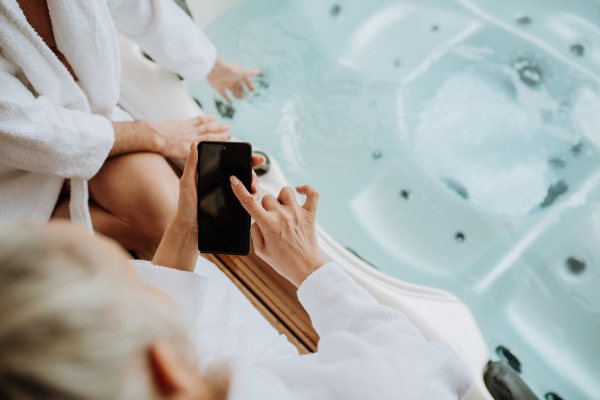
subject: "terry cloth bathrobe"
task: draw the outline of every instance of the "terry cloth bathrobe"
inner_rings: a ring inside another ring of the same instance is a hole
[[[201,370],[215,363],[229,363],[231,374],[228,400],[397,400],[455,400],[463,397],[471,385],[471,378],[460,358],[448,344],[441,342],[427,342],[416,327],[400,312],[380,304],[336,263],[327,263],[307,278],[298,289],[298,298],[310,316],[312,323],[320,337],[318,353],[299,356],[294,347],[267,322],[217,266],[200,257],[194,273],[165,268],[141,261],[132,261],[144,283],[160,288],[171,295],[192,326],[191,336],[198,349]]]
[[[16,0],[0,0],[0,220],[22,220],[49,221],[65,179],[71,179],[71,198],[70,209],[72,220],[92,229],[88,206],[87,181],[99,171],[113,146],[114,132],[110,121],[114,116],[119,95],[120,57],[116,30],[135,42],[158,63],[188,79],[201,79],[210,72],[216,59],[216,49],[187,15],[172,0],[47,0],[53,31],[59,51],[65,56],[78,78],[78,83],[27,21]]]
[[[200,256],[194,273],[175,270],[153,265],[148,262],[132,261],[144,283],[160,288],[170,294],[193,327],[190,335],[198,348],[201,371],[214,363],[228,362],[231,376],[228,400],[324,400],[328,399],[359,400],[454,400],[463,398],[471,384],[471,378],[463,363],[448,344],[441,342],[427,342],[415,326],[400,312],[380,304],[336,263],[328,263],[308,277],[298,289],[298,298],[310,316],[312,322],[320,337],[317,354],[299,356],[294,347],[268,323],[224,274],[215,265]]]

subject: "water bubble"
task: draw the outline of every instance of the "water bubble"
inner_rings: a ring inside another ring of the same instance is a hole
[[[576,43],[572,45],[571,44],[570,49],[571,53],[579,57],[584,56],[586,50],[584,45],[580,43]]]
[[[434,32],[438,32],[440,28],[439,25],[440,24],[434,24],[431,28],[432,31]]]
[[[564,400],[562,397],[557,394],[553,392],[550,392],[546,393],[545,396],[544,396],[546,400]]]
[[[583,147],[583,143],[581,142],[578,143],[572,146],[571,151],[573,154],[577,155],[581,153]]]
[[[380,159],[382,156],[382,154],[380,150],[375,150],[372,152],[372,156],[374,160]]]
[[[402,66],[403,60],[403,59],[399,57],[395,59],[394,58],[393,65],[396,68],[400,68]]]
[[[402,197],[407,200],[409,200],[411,196],[411,192],[409,190],[403,189],[400,192],[401,197]]]
[[[455,241],[459,243],[465,242],[466,238],[464,233],[459,231],[455,235]]]

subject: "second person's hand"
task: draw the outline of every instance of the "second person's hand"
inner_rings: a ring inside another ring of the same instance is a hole
[[[115,142],[109,154],[112,157],[128,153],[144,151],[157,153],[169,158],[182,159],[187,157],[191,143],[203,141],[228,141],[232,136],[227,132],[230,126],[220,123],[215,123],[216,116],[207,114],[202,116],[185,120],[167,121],[134,121],[112,122],[115,138]]]
[[[249,91],[253,91],[254,87],[251,78],[260,74],[260,69],[247,68],[237,63],[227,62],[218,56],[213,69],[207,77],[208,81],[214,89],[222,95],[229,104],[231,101],[227,95],[226,90],[230,90],[237,99],[244,98],[245,92],[242,83],[245,84]]]
[[[172,121],[144,121],[150,133],[155,139],[156,151],[166,157],[180,159],[186,158],[189,152],[191,143],[203,141],[224,141],[228,140],[232,137],[228,132],[229,128],[228,124],[218,123],[215,122],[216,116],[211,114],[207,114],[202,116],[186,120]]]

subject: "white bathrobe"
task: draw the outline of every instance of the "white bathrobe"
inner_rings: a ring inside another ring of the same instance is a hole
[[[104,163],[114,143],[114,133],[111,123],[119,95],[120,57],[116,36],[117,30],[135,42],[158,63],[188,79],[201,79],[210,72],[216,59],[216,49],[187,15],[172,0],[47,0],[57,46],[72,67],[79,81],[75,81],[66,68],[28,23],[16,0],[0,0],[0,220],[49,220],[65,178],[71,179],[71,216],[74,221],[92,228],[89,214],[87,181],[95,175]]]
[[[298,290],[298,298],[311,317],[312,322],[320,337],[318,353],[300,356],[290,343],[271,326],[218,268],[203,258],[199,258],[195,273],[177,271],[137,261],[133,262],[145,283],[165,290],[192,321],[195,328],[191,334],[200,350],[201,369],[227,357],[232,373],[228,400],[289,400],[330,399],[383,400],[387,399],[422,400],[440,400],[461,399],[470,387],[471,379],[461,360],[448,344],[441,342],[427,342],[418,330],[398,311],[380,304],[351,278],[335,263],[326,264],[306,279]]]

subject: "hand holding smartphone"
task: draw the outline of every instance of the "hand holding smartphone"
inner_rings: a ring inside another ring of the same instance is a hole
[[[271,265],[283,276],[298,287],[306,277],[327,262],[319,252],[315,224],[318,192],[309,186],[296,187],[296,191],[307,196],[306,203],[299,205],[291,188],[284,186],[277,199],[272,196],[266,200],[272,203],[276,201],[280,205],[267,211],[255,197],[255,193],[258,189],[258,181],[253,182],[252,162],[256,167],[265,161],[261,156],[252,156],[251,146],[247,143],[215,142],[203,142],[198,145],[193,144],[180,181],[180,198],[177,212],[167,229],[153,259],[154,264],[186,271],[194,271],[198,257],[198,250],[209,253],[245,255],[250,251],[250,212],[256,221],[255,244],[256,254]],[[237,179],[229,179],[233,174]]]
[[[241,255],[248,255],[250,251],[250,232],[251,218],[232,191],[230,180],[231,175],[236,176],[250,193],[251,192],[252,170],[252,148],[249,143],[239,142],[211,142],[203,141],[198,144],[198,162],[197,166],[198,178],[198,250],[203,253]]]

